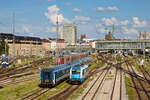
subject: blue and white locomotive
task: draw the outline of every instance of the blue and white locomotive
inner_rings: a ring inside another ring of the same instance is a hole
[[[84,81],[88,76],[88,64],[84,64],[82,63],[71,67],[70,72],[70,82],[73,84],[79,83],[83,83]],[[82,62],[84,62],[90,59],[91,58],[85,58],[85,60],[84,58]]]
[[[70,74],[70,70],[71,66],[74,66],[80,64],[81,62],[86,60],[88,58],[82,58],[84,59],[76,60],[68,64],[62,64],[52,68],[45,68],[41,70],[40,75],[40,85],[38,86],[43,87],[52,87],[56,85],[62,81],[63,80],[67,79],[67,78],[69,79]]]
[[[85,65],[83,64],[79,65],[77,65],[72,67],[70,71],[70,79],[71,83],[75,83],[73,84],[79,83],[83,83],[83,82],[88,76],[88,64]]]

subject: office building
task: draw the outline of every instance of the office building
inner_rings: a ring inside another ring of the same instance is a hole
[[[67,42],[72,45],[76,44],[77,38],[77,30],[76,26],[72,25],[64,25],[61,27],[60,38],[65,40],[65,42]]]

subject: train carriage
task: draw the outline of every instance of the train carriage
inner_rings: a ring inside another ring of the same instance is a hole
[[[58,64],[62,64],[72,62],[70,61],[74,61],[78,59],[81,59],[88,56],[88,53],[73,53],[71,54],[58,57],[55,58],[54,61],[55,62]]]
[[[67,64],[63,64],[56,67],[50,68],[48,68],[42,69],[40,73],[40,79],[41,83],[40,86],[54,86],[58,83],[60,83],[58,82],[66,78],[69,78],[69,73],[71,66]]]

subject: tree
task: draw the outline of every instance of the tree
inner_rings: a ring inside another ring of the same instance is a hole
[[[7,43],[6,45],[6,43],[3,39],[1,42],[0,40],[0,55],[4,54],[7,56],[8,55],[8,51],[9,47]],[[6,55],[5,53],[5,47],[6,48]]]

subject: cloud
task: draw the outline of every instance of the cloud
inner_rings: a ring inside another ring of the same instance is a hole
[[[46,28],[47,32],[56,32],[56,27],[48,27]]]
[[[117,7],[114,6],[106,8],[107,11],[118,11],[119,9]]]
[[[76,12],[82,12],[79,8],[75,8],[71,11]]]
[[[28,29],[30,28],[25,25],[23,25],[22,28],[22,32],[25,33],[25,34],[30,36],[34,36],[34,33],[30,31],[32,30]]]
[[[126,34],[137,34],[138,32],[139,31],[134,28],[128,28],[123,26],[122,29],[123,33]]]
[[[32,33],[29,33],[30,36],[34,36],[34,33],[30,32]]]
[[[101,33],[108,33],[108,30],[104,29],[107,27],[105,27],[101,24],[95,24],[97,31]]]
[[[58,17],[58,22],[61,24],[68,24],[72,23],[69,19],[65,18],[64,18],[63,14],[60,13],[60,9],[56,7],[58,6],[55,5],[51,5],[53,6],[49,6],[48,9],[48,10],[45,14],[45,15],[50,21],[53,25],[56,25],[57,15]]]
[[[138,17],[133,17],[132,22],[133,20],[133,27],[145,27],[149,24],[148,23],[147,21],[140,21]]]
[[[34,36],[34,33],[30,31],[32,30],[28,29],[30,28],[25,25],[22,26],[22,30],[24,33],[28,33],[29,36]]]
[[[74,19],[77,21],[90,21],[90,17],[79,16],[75,16]]]
[[[24,33],[29,33],[30,31],[29,27],[28,27],[24,25],[23,25],[22,29]]]
[[[101,22],[107,26],[113,26],[111,25],[119,26],[123,26],[130,25],[131,27],[138,28],[143,28],[148,26],[149,25],[147,21],[143,20],[145,21],[140,21],[138,17],[133,17],[131,21],[127,20],[120,21],[115,18],[116,17],[106,18],[105,17],[101,19]]]
[[[121,21],[120,24],[121,25],[127,25],[131,23],[127,20],[123,20],[125,21]]]
[[[98,29],[98,32],[103,33],[109,33],[107,32],[109,31],[104,29],[106,28],[102,27]]]
[[[86,23],[92,19],[90,17],[80,16],[75,16],[73,20],[74,23],[78,25],[83,24],[88,24]]]
[[[46,32],[55,33],[56,33],[56,27],[46,27]],[[61,27],[58,28],[58,34],[61,30]]]
[[[115,17],[109,18],[105,18],[105,17],[101,19],[101,22],[107,26],[112,26],[113,25],[117,26],[122,25],[127,25],[131,23],[127,20],[121,21],[117,20]]]
[[[96,8],[96,11],[100,12],[107,11],[118,11],[119,9],[118,8],[114,6],[109,6],[111,7],[103,8],[105,7],[100,7]]]
[[[101,19],[101,23],[102,21],[106,26],[117,25],[118,25],[118,22],[116,18],[115,17],[109,18],[105,18],[105,17]]]

